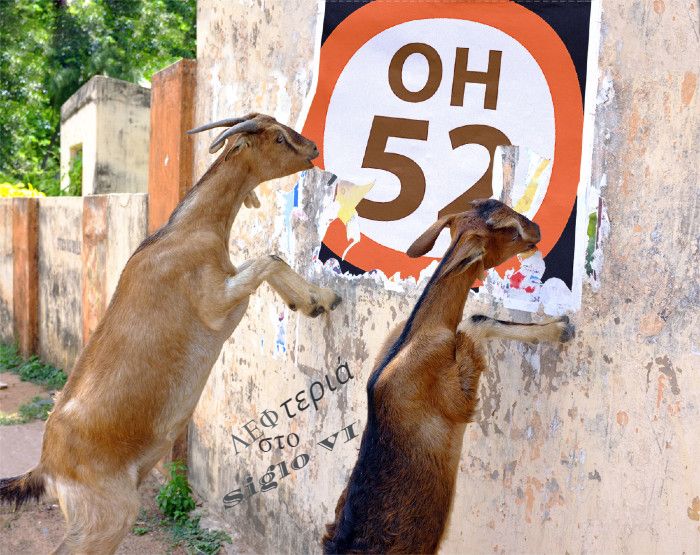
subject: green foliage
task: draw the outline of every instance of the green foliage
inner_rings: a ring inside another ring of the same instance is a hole
[[[168,468],[170,475],[170,481],[162,487],[157,495],[156,499],[159,509],[168,517],[177,522],[184,522],[188,517],[189,512],[195,508],[195,502],[191,494],[192,492],[186,477],[186,467],[182,462],[176,461],[169,464]]]
[[[36,420],[46,420],[54,405],[53,399],[48,398],[44,398],[37,396],[28,403],[22,404],[19,408],[17,413],[11,414],[6,414],[0,413],[0,425],[7,425],[24,424]]]
[[[173,540],[176,544],[184,544],[188,553],[197,554],[203,553],[209,555],[213,555],[219,552],[224,543],[231,543],[231,539],[229,535],[222,531],[218,530],[209,530],[200,528],[200,517],[191,518],[183,521],[174,523],[171,529]]]
[[[41,385],[53,390],[60,390],[65,384],[67,380],[67,375],[61,370],[49,364],[41,362],[38,357],[33,356],[26,360],[21,357],[18,352],[16,346],[0,344],[0,371],[9,371],[19,375],[22,381],[28,381],[36,384]]]
[[[182,462],[176,461],[167,465],[170,475],[170,480],[160,490],[156,497],[159,509],[167,516],[168,520],[160,522],[170,529],[174,545],[183,545],[188,553],[213,555],[219,552],[224,542],[231,543],[231,537],[223,531],[202,529],[199,516],[190,517],[189,513],[195,508],[195,502],[186,476],[187,468]],[[151,528],[144,517],[137,527],[132,528],[132,532],[137,535],[142,535],[149,532]]]
[[[15,184],[4,182],[6,183],[0,183],[0,198],[25,197],[42,197],[46,195],[40,191],[38,191],[30,184],[17,183]]]
[[[137,536],[142,536],[150,532],[152,530],[148,527],[140,526],[134,526],[132,529],[132,533]]]
[[[0,35],[0,173],[0,181],[32,183],[37,189],[50,195],[67,194],[60,189],[59,141],[60,107],[80,86],[98,74],[145,84],[154,73],[181,58],[195,56],[196,21],[196,0],[34,0],[0,0],[0,19],[3,29]]]
[[[46,420],[53,407],[54,403],[52,399],[35,396],[31,402],[20,405],[18,412],[21,418],[28,422],[29,421],[37,419],[42,420]]]
[[[13,371],[23,363],[23,359],[19,353],[16,345],[10,344],[0,344],[0,371]]]
[[[81,196],[82,192],[82,171],[83,165],[82,150],[81,148],[75,155],[71,157],[69,171],[68,170],[69,184],[67,194],[71,196]]]
[[[63,371],[52,366],[52,365],[43,363],[35,356],[27,360],[19,367],[17,372],[22,380],[45,386],[49,389],[56,390],[62,389],[67,380],[67,376]]]

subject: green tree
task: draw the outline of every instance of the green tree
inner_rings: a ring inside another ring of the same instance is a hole
[[[59,155],[60,107],[78,88],[93,76],[99,74],[146,85],[155,72],[181,58],[195,56],[196,22],[196,1],[189,0],[0,0],[0,170],[0,181],[31,183],[38,189],[48,194],[60,194]]]

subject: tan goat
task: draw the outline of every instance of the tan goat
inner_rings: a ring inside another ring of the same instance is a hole
[[[441,218],[413,243],[408,252],[412,256],[420,256],[430,251],[443,227],[450,226],[452,243],[423,292],[407,321],[396,328],[387,338],[368,381],[368,416],[357,461],[348,483],[337,504],[334,523],[328,525],[323,542],[324,553],[433,553],[438,549],[451,509],[465,426],[472,418],[477,399],[478,380],[487,365],[482,351],[484,340],[491,338],[514,339],[522,341],[568,341],[574,334],[567,318],[541,325],[505,322],[477,315],[459,329],[470,288],[486,269],[494,267],[518,253],[532,249],[541,237],[537,225],[495,199],[473,202],[474,210]]]
[[[82,352],[46,425],[40,464],[24,475],[0,481],[0,499],[18,504],[48,494],[56,496],[67,522],[67,533],[56,553],[113,553],[135,519],[139,508],[138,486],[187,425],[221,348],[243,317],[251,294],[266,280],[289,306],[313,317],[333,309],[342,299],[331,290],[308,283],[277,256],[267,255],[245,262],[237,268],[230,262],[228,246],[232,223],[242,204],[259,205],[254,189],[259,183],[310,168],[318,152],[315,144],[268,116],[253,114],[246,117],[221,121],[193,129],[190,133],[226,126],[209,149],[214,153],[227,143],[226,148],[174,211],[166,225],[142,242],[125,267],[104,318]]]

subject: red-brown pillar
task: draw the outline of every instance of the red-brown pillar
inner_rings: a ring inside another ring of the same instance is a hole
[[[35,354],[38,346],[38,198],[15,198],[12,203],[13,277],[13,296],[14,336],[22,355],[26,357]]]
[[[107,308],[106,276],[108,199],[106,195],[90,196],[83,197],[82,233],[83,237],[81,253],[82,259],[82,311],[83,345],[87,344],[90,337],[97,327]]]
[[[152,233],[165,223],[176,206],[192,185],[194,152],[192,139],[184,133],[194,126],[194,97],[196,81],[196,60],[183,59],[155,74],[152,79],[151,97],[150,142],[148,189],[149,194],[148,209],[148,232]]]
[[[149,170],[148,191],[148,232],[152,233],[167,222],[174,209],[192,185],[194,156],[193,141],[185,132],[194,126],[194,119],[196,75],[196,60],[183,59],[155,74],[152,79],[151,102]],[[177,460],[187,461],[187,429],[175,442],[170,456],[165,458],[161,463]]]

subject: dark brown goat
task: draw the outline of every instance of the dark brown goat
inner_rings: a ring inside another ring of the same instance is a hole
[[[440,543],[451,509],[465,426],[471,420],[476,403],[479,376],[487,368],[481,345],[490,337],[532,341],[536,340],[567,341],[573,336],[573,328],[566,317],[543,325],[504,322],[481,316],[473,316],[467,325],[458,330],[470,288],[486,269],[495,267],[516,254],[533,249],[540,238],[539,227],[497,200],[486,200],[473,202],[474,209],[460,214],[447,216],[435,223],[413,243],[407,254],[418,257],[429,251],[443,228],[450,226],[452,243],[418,301],[409,318],[389,335],[367,384],[368,416],[356,465],[336,507],[335,521],[328,525],[323,542],[324,553],[434,553]]]

